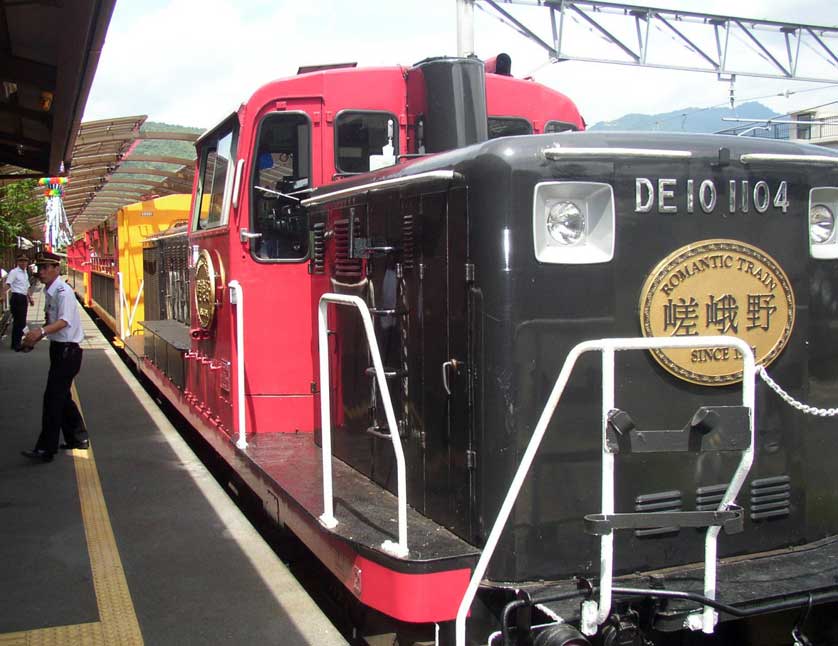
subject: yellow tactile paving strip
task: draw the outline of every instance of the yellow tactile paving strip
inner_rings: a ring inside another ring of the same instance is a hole
[[[73,457],[82,515],[99,614],[99,622],[0,634],[0,646],[87,646],[110,645],[142,646],[143,640],[108,515],[95,461],[92,445],[88,451],[73,450]],[[73,396],[78,405],[78,397],[74,384]]]

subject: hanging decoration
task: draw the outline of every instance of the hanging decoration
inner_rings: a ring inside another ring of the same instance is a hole
[[[72,242],[73,234],[63,204],[63,192],[68,181],[68,177],[48,177],[39,179],[39,185],[43,186],[46,205],[44,228],[44,241],[51,249],[56,250],[67,246]]]

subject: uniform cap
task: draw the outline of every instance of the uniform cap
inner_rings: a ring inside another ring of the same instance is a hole
[[[28,264],[29,260],[29,259],[27,255],[22,253],[17,255],[16,260],[17,262],[22,261],[26,261]]]
[[[61,260],[60,256],[49,252],[44,252],[37,257],[35,261],[37,265],[59,265]]]

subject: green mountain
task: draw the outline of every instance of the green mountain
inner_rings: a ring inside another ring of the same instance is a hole
[[[196,156],[194,143],[186,141],[154,140],[144,140],[139,142],[134,152],[136,154],[174,157],[194,160]],[[200,134],[204,132],[204,128],[182,126],[157,122],[147,121],[140,128],[140,132],[180,132]]]
[[[748,102],[734,108],[716,108],[704,109],[692,107],[665,113],[651,115],[641,114],[628,114],[616,120],[594,124],[588,130],[597,131],[649,131],[713,133],[743,125],[742,123],[721,121],[725,117],[747,119],[759,121],[778,116],[773,110],[758,102]]]

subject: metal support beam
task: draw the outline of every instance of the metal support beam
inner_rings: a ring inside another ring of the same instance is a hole
[[[465,27],[461,24],[475,6],[513,29],[546,51],[548,58],[554,62],[570,60],[711,73],[724,78],[742,76],[838,84],[838,28],[666,9],[592,0],[458,0],[458,44],[461,35],[471,33],[473,42],[473,24]],[[607,42],[592,56],[579,52],[579,43],[589,39],[592,32]],[[536,34],[543,32],[545,21],[550,23],[554,43],[549,44]],[[542,20],[537,20],[537,11],[513,12],[515,5],[545,10]],[[683,48],[683,57],[671,56],[672,40]],[[715,43],[715,56],[708,51],[709,43]],[[461,55],[470,54],[463,48]]]

